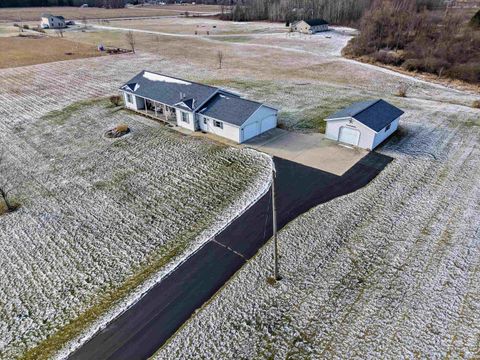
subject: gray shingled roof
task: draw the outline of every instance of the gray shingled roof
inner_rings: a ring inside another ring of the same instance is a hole
[[[358,102],[328,117],[326,120],[330,120],[351,117],[377,132],[384,128],[404,113],[402,110],[381,99],[377,100],[373,100]]]
[[[311,26],[328,25],[328,22],[323,19],[312,19],[310,20],[305,20],[306,23]]]
[[[218,88],[147,71],[144,70],[119,88],[120,90],[165,104],[174,107],[178,107],[190,111],[197,111],[203,115],[217,119],[234,125],[241,126],[262,104],[257,102],[241,98],[240,96]]]
[[[202,115],[224,121],[228,123],[240,126],[257,110],[263,105],[261,103],[245,99],[235,96],[228,95],[223,93],[220,93],[216,95],[205,104],[199,112]]]
[[[147,71],[144,70],[119,88],[122,90],[146,98],[160,102],[173,107],[179,103],[188,99],[189,105],[192,104],[192,110],[194,110],[217,92],[217,88],[168,76]]]

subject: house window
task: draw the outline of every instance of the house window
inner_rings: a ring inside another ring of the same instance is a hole
[[[127,102],[132,103],[133,103],[133,100],[132,95],[127,93],[126,95],[127,97]]]
[[[189,116],[187,112],[182,112],[181,115],[181,120],[186,123],[189,123]]]
[[[219,127],[217,128],[223,129],[223,122],[215,120],[213,122],[214,127]]]
[[[206,126],[208,123],[208,118],[204,117],[203,120],[203,122]]]
[[[392,124],[390,124],[386,126],[385,131],[386,132],[390,129],[391,125]]]

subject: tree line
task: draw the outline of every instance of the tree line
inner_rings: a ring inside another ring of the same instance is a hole
[[[409,71],[420,71],[462,80],[473,83],[480,83],[480,29],[473,24],[447,8],[442,12],[431,12],[419,7],[415,0],[376,0],[372,7],[364,15],[359,26],[360,34],[350,42],[345,51],[345,55],[370,59],[386,64],[400,66]]]
[[[357,22],[367,10],[371,8],[374,2],[373,0],[237,0],[230,13],[223,14],[223,18],[238,21],[267,20],[274,21],[284,21],[288,23],[296,20],[322,18],[333,24],[351,24]],[[444,6],[445,0],[415,0],[416,7],[432,9]]]

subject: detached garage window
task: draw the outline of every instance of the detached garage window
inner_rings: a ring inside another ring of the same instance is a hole
[[[132,95],[127,93],[126,96],[127,94],[127,102],[132,103],[133,103]]]
[[[213,122],[214,127],[219,127],[217,128],[223,129],[223,122],[215,120]]]
[[[385,131],[386,132],[390,129],[391,125],[392,124],[390,124],[386,126]]]

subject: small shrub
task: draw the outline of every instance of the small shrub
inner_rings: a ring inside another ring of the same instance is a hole
[[[105,134],[106,137],[111,138],[118,138],[123,136],[129,133],[130,131],[130,129],[127,124],[121,124],[119,125],[118,125],[112,129],[108,130]]]
[[[119,106],[121,103],[121,96],[117,95],[111,95],[109,99],[112,105],[117,106]]]
[[[424,67],[423,60],[414,58],[413,58],[405,61],[402,65],[403,68],[408,71],[422,71],[423,67]]]
[[[15,23],[13,23],[14,28],[15,27],[19,27],[19,24]]]
[[[406,97],[407,95],[408,90],[408,86],[404,83],[403,83],[399,85],[397,89],[397,96],[402,97]]]
[[[23,24],[23,29],[29,29],[29,25],[25,24],[24,26]]]
[[[452,78],[460,79],[461,80],[472,83],[480,83],[480,63],[468,63],[462,64],[453,66],[453,67],[446,71],[446,75]]]
[[[472,106],[473,108],[480,109],[480,100],[475,100],[474,102],[473,100]]]
[[[392,51],[381,50],[375,53],[374,53],[373,57],[375,60],[384,64],[393,65],[397,66],[403,64],[403,59],[402,57],[399,53]]]

